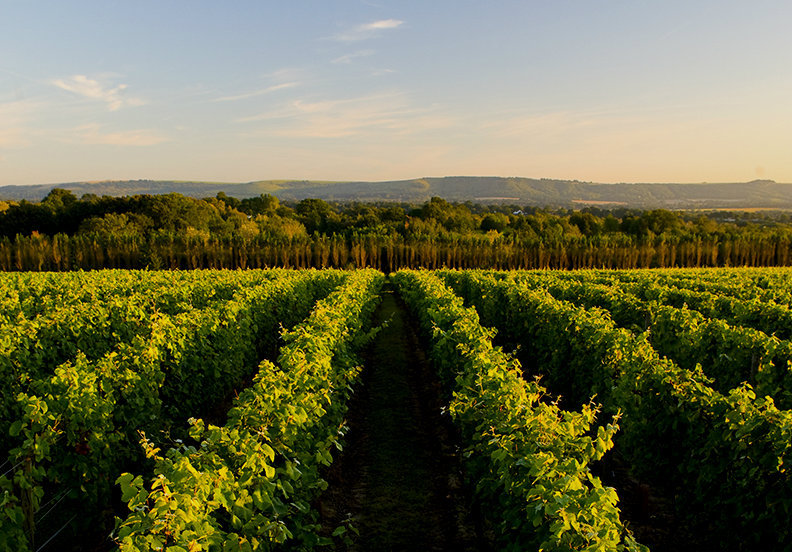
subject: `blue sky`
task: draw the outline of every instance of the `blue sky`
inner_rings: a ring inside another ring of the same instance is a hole
[[[733,182],[765,178],[792,183],[792,32],[792,3],[785,1],[677,0],[413,1],[239,1],[226,3],[198,1],[70,1],[0,0],[0,185],[139,178],[238,182],[266,179],[379,180],[451,175],[493,175],[609,182]]]

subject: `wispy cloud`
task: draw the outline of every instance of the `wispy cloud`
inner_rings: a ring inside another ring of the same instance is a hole
[[[74,75],[65,79],[54,79],[49,82],[59,88],[86,98],[97,100],[105,103],[110,111],[115,111],[121,109],[122,107],[143,105],[143,101],[136,98],[128,98],[123,96],[123,92],[127,88],[127,84],[120,84],[113,87],[106,86],[97,80],[92,79],[84,75]]]
[[[489,114],[490,119],[481,124],[481,129],[487,131],[490,135],[502,137],[509,137],[532,135],[556,135],[594,125],[599,119],[589,113],[581,113],[566,111],[556,111],[539,114],[523,114],[516,112],[506,112]]]
[[[366,24],[361,25],[357,28],[361,31],[371,31],[383,29],[388,29],[395,28],[403,24],[403,21],[392,19],[388,19],[386,20],[381,20]]]
[[[361,50],[341,56],[332,60],[332,63],[337,64],[350,64],[354,60],[358,58],[371,56],[376,52],[373,50]]]
[[[343,42],[352,42],[364,40],[379,36],[380,31],[388,30],[397,28],[403,24],[403,21],[395,19],[385,19],[359,25],[335,35],[333,35],[332,39]]]
[[[31,143],[23,128],[11,126],[3,126],[0,130],[0,148],[7,149],[25,147]]]
[[[74,131],[73,135],[81,144],[96,145],[105,145],[141,147],[157,145],[170,140],[157,131],[149,129],[139,129],[124,131],[106,132],[98,123],[78,126]]]
[[[19,100],[4,103],[0,103],[0,137],[0,147],[5,148],[19,148],[31,145],[31,132],[28,127],[31,121],[44,107],[41,103],[30,100]]]
[[[425,108],[417,108],[410,105],[405,95],[397,92],[371,95],[354,98],[316,101],[297,100],[278,110],[236,120],[241,123],[267,122],[266,128],[262,131],[272,135],[299,138],[337,138],[370,135],[381,133],[406,135],[430,130],[450,127],[456,124],[455,120],[431,107]]]
[[[263,77],[269,79],[273,82],[298,82],[304,78],[305,74],[303,69],[296,67],[284,67],[263,75]]]
[[[280,90],[291,88],[298,86],[299,82],[288,82],[270,86],[259,90],[258,90],[237,95],[227,96],[215,99],[214,102],[227,102],[243,100],[271,93]]]

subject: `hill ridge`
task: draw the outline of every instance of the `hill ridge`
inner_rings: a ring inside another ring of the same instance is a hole
[[[105,180],[51,184],[0,187],[0,199],[38,201],[56,187],[70,190],[79,197],[85,194],[120,196],[175,193],[195,197],[211,197],[221,192],[239,198],[270,194],[286,201],[316,198],[332,201],[390,201],[421,203],[436,195],[450,201],[499,202],[538,206],[578,208],[585,205],[645,208],[741,208],[792,209],[792,184],[777,183],[771,180],[756,180],[748,182],[712,183],[601,183],[540,178],[485,176],[446,176],[384,181],[327,181],[275,179],[235,183],[231,182],[217,182],[162,180]]]

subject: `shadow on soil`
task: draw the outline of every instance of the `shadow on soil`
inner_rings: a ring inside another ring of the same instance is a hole
[[[349,518],[360,535],[340,548],[355,552],[411,550],[430,551],[463,551],[488,550],[468,509],[469,498],[462,486],[462,476],[454,432],[448,414],[441,414],[443,403],[438,380],[425,356],[423,345],[416,334],[406,308],[387,283],[382,292],[382,301],[375,315],[375,325],[386,324],[368,347],[361,382],[352,400],[348,414],[347,445],[327,475],[330,487],[321,497],[320,509],[325,527],[330,531]]]

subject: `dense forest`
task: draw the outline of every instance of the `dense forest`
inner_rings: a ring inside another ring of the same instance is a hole
[[[453,268],[546,269],[735,266],[784,266],[792,264],[792,218],[789,213],[675,212],[660,209],[645,211],[618,209],[551,210],[517,205],[486,206],[470,203],[454,203],[435,197],[421,205],[398,203],[330,203],[317,198],[285,203],[268,194],[241,200],[219,192],[216,197],[197,199],[176,194],[117,197],[86,194],[79,198],[67,190],[55,188],[41,202],[0,202],[0,270],[62,270],[112,268],[180,269],[285,267],[289,268],[372,267],[387,271],[403,268]]]

